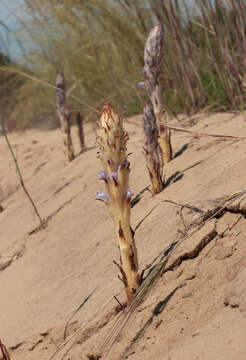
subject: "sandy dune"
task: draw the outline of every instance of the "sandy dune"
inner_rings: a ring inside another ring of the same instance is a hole
[[[78,157],[66,167],[61,147],[61,135],[58,130],[50,131],[29,130],[21,134],[14,133],[9,136],[19,162],[27,186],[42,216],[48,219],[47,228],[30,234],[38,222],[19,184],[14,166],[3,137],[0,138],[0,202],[4,208],[0,215],[0,263],[11,257],[11,262],[0,274],[0,337],[10,350],[12,360],[48,359],[63,341],[64,326],[71,315],[87,296],[91,294],[89,299],[73,318],[68,326],[67,337],[82,328],[63,350],[55,355],[58,360],[73,345],[63,359],[97,359],[103,343],[110,332],[117,317],[115,295],[123,302],[125,297],[122,285],[117,278],[118,271],[112,261],[119,257],[116,239],[112,222],[103,203],[94,200],[96,192],[103,189],[103,183],[97,179],[97,172],[101,170],[100,163],[96,158],[95,136],[89,123],[86,127],[86,143],[89,151],[80,154],[75,127],[72,132]],[[108,359],[130,358],[134,360],[196,360],[244,360],[246,351],[246,226],[244,210],[229,207],[207,226],[198,240],[192,237],[183,242],[181,255],[187,253],[193,242],[203,240],[209,232],[213,234],[204,245],[189,256],[184,257],[177,266],[164,273],[132,315],[119,340],[108,355]],[[191,223],[198,219],[199,214],[187,208],[182,209],[183,221],[180,215],[181,207],[170,202],[159,202],[166,199],[181,204],[190,204],[201,209],[208,209],[213,203],[209,201],[235,192],[246,187],[246,141],[225,140],[213,137],[198,137],[179,132],[173,132],[173,145],[176,156],[165,168],[166,189],[154,198],[146,188],[150,184],[142,152],[143,135],[140,116],[124,123],[130,137],[128,147],[131,165],[131,188],[139,200],[132,209],[132,225],[133,229],[155,205],[159,204],[136,231],[136,242],[139,254],[140,268],[144,268],[164,249],[184,236]],[[245,116],[232,114],[200,115],[182,122],[172,121],[172,125],[183,126],[193,131],[240,136],[246,136]]]

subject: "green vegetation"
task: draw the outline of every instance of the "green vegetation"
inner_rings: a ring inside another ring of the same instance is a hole
[[[8,127],[11,131],[11,121],[7,121],[13,116],[15,117],[14,111],[17,94],[19,89],[21,89],[24,83],[24,79],[20,78],[15,74],[7,71],[0,71],[0,107],[1,109],[0,122],[8,122]],[[4,55],[5,54],[0,53],[0,68],[4,70],[8,68],[13,65],[9,57]],[[18,67],[18,65],[15,66]]]
[[[242,110],[245,100],[246,46],[246,0],[195,0],[192,9],[187,6],[187,1],[169,0],[121,0],[117,1],[107,0],[30,0],[25,3],[25,10],[28,15],[24,23],[19,20],[20,26],[18,34],[24,48],[22,65],[12,64],[17,74],[20,70],[37,79],[35,80],[19,75],[14,77],[19,84],[12,89],[12,81],[7,77],[7,84],[1,81],[0,93],[6,93],[9,86],[12,90],[6,105],[0,97],[1,108],[8,106],[6,117],[18,127],[35,126],[57,126],[58,122],[55,109],[55,89],[47,84],[54,85],[57,72],[63,72],[67,83],[69,106],[75,111],[79,110],[89,119],[96,119],[98,111],[107,100],[114,103],[118,110],[131,115],[142,111],[146,98],[145,91],[138,87],[138,82],[144,81],[141,71],[143,67],[143,54],[145,42],[151,27],[159,21],[165,26],[162,78],[164,89],[164,98],[169,111],[175,113],[183,112],[190,114],[206,109],[215,111]],[[6,71],[10,64],[2,66]]]

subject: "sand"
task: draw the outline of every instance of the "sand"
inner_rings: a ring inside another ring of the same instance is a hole
[[[104,342],[118,317],[125,318],[114,297],[125,303],[123,284],[117,279],[118,271],[112,260],[119,260],[117,241],[112,222],[103,203],[95,200],[96,191],[103,191],[104,185],[97,179],[97,172],[101,170],[100,162],[96,158],[95,135],[90,124],[85,126],[85,137],[88,150],[80,155],[76,128],[72,128],[76,157],[73,162],[66,166],[61,146],[62,142],[59,130],[47,131],[33,130],[9,135],[21,169],[26,186],[33,198],[43,218],[48,218],[46,229],[33,232],[39,223],[19,183],[14,165],[3,137],[0,138],[0,203],[3,208],[0,219],[0,337],[8,348],[13,360],[48,359],[64,341],[64,328],[68,319],[85,299],[89,298],[68,324],[66,337],[76,334],[62,350],[55,355],[57,359],[97,359],[102,355],[102,359],[189,360],[244,360],[246,351],[246,222],[244,212],[227,209],[200,233],[187,239],[173,256],[179,257],[189,251],[193,256],[183,257],[177,266],[164,273],[131,316],[118,340],[107,354],[102,352]],[[246,141],[227,140],[211,137],[197,137],[181,132],[173,131],[172,136],[173,145],[176,156],[165,168],[166,189],[154,197],[146,188],[150,183],[142,150],[143,136],[141,125],[141,115],[124,122],[130,138],[128,145],[131,165],[131,188],[139,200],[132,209],[132,228],[136,226],[155,205],[159,204],[137,229],[135,236],[141,270],[172,243],[183,238],[189,229],[190,224],[199,218],[199,214],[186,208],[182,209],[183,221],[180,213],[181,206],[159,200],[169,200],[181,204],[188,204],[204,209],[210,208],[213,200],[235,192],[246,187]],[[204,114],[180,121],[173,120],[170,125],[183,126],[192,131],[239,136],[245,135],[245,116],[241,114]],[[192,253],[197,242],[203,241],[207,234],[212,234],[204,245]]]

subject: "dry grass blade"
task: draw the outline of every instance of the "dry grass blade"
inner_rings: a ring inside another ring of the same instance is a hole
[[[100,351],[100,353],[104,353],[106,358],[109,353],[114,345],[118,340],[127,324],[136,309],[143,300],[145,296],[152,287],[152,286],[159,277],[163,268],[164,264],[165,263],[161,262],[152,268],[151,272],[142,283],[138,289],[132,302],[124,312],[119,317],[110,331],[104,342]]]
[[[64,329],[64,342],[66,339],[67,333],[67,329],[69,325],[69,324],[74,316],[79,312],[77,311],[80,311],[82,307],[86,304],[96,291],[97,289],[95,288],[83,301],[71,315],[67,321]]]
[[[112,300],[114,300],[114,296],[109,299],[97,309],[97,310],[89,320],[83,322],[81,326],[57,348],[54,352],[48,359],[49,360],[50,360],[54,359],[63,348],[74,338],[75,338],[74,342],[73,343],[67,351],[66,353],[68,353],[76,343],[79,333],[81,333],[85,328],[87,326],[99,315]]]
[[[129,116],[140,112],[145,101],[140,90],[136,86],[142,66],[142,52],[148,29],[152,28],[158,19],[165,30],[163,42],[164,54],[160,57],[162,61],[162,85],[165,90],[163,94],[166,111],[172,108],[171,112],[191,114],[209,107],[213,110],[242,110],[245,106],[245,91],[233,75],[234,69],[242,76],[245,71],[245,28],[246,8],[244,0],[225,0],[221,1],[201,0],[193,1],[193,7],[187,5],[188,1],[167,0],[163,1],[134,1],[129,7],[125,1],[99,0],[78,1],[70,0],[61,0],[58,7],[56,2],[48,0],[23,1],[22,10],[29,13],[25,19],[19,16],[14,6],[11,12],[20,26],[15,32],[16,39],[22,47],[22,62],[11,61],[6,64],[0,62],[1,70],[7,72],[1,74],[1,79],[8,78],[6,82],[0,81],[3,95],[1,99],[2,109],[11,115],[11,123],[21,126],[32,124],[42,103],[41,113],[48,113],[48,117],[39,116],[42,122],[51,122],[54,117],[54,109],[47,96],[51,99],[49,79],[53,78],[58,71],[64,72],[70,87],[69,98],[84,105],[83,111],[90,111],[90,119],[97,110],[101,99],[113,101],[119,108],[123,106]],[[25,114],[20,118],[20,111],[25,103]],[[13,77],[13,82],[9,81],[10,72],[18,75]],[[4,107],[4,102],[11,104],[6,111]],[[228,62],[228,54],[232,60]]]
[[[131,317],[136,309],[143,300],[152,288],[154,284],[159,278],[166,270],[165,267],[171,254],[173,254],[178,247],[198,231],[208,222],[219,214],[228,206],[236,200],[242,197],[245,198],[246,188],[241,190],[232,194],[219,199],[219,205],[215,205],[208,211],[201,216],[200,221],[197,222],[195,229],[181,239],[177,241],[174,245],[170,247],[170,251],[167,252],[165,251],[158,264],[153,266],[149,272],[149,273],[138,289],[131,303],[125,311],[120,316],[115,323],[104,342],[101,349],[100,353],[104,353],[106,358],[112,348],[119,338]]]
[[[169,128],[176,131],[183,132],[193,135],[195,137],[204,137],[202,136],[209,137],[214,137],[231,140],[233,139],[236,140],[245,140],[246,138],[246,136],[240,136],[226,135],[220,134],[202,133],[190,130],[180,127],[172,126],[168,126],[168,128]]]
[[[56,86],[35,76],[29,74],[17,68],[9,67],[3,66],[5,67],[0,67],[0,71],[19,75],[23,77],[31,80],[35,82],[35,83],[39,83],[45,87],[51,88],[56,90]],[[99,112],[96,108],[84,102],[79,98],[75,96],[70,94],[70,91],[69,93],[69,97],[82,105],[89,110],[98,114]]]

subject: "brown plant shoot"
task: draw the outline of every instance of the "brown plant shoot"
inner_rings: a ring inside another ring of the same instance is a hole
[[[144,67],[145,85],[146,91],[153,105],[155,116],[156,117],[159,135],[159,141],[160,147],[162,151],[164,164],[168,163],[172,158],[172,150],[170,136],[171,136],[170,131],[167,127],[167,121],[164,106],[162,93],[163,89],[161,83],[161,67],[163,56],[163,26],[159,23],[152,28],[147,39],[144,52]]]
[[[160,193],[163,189],[163,182],[162,178],[163,172],[163,164],[161,154],[161,150],[158,141],[158,130],[157,126],[154,112],[151,103],[147,102],[144,107],[143,126],[145,137],[145,143],[143,148],[147,166],[149,173],[152,186],[152,190],[154,194]]]
[[[63,134],[64,147],[64,151],[67,162],[71,162],[74,158],[74,154],[71,135],[71,129],[70,118],[71,116],[69,111],[66,107],[66,89],[65,80],[63,74],[59,73],[58,74],[56,80],[56,100],[57,112],[60,120],[61,130]]]
[[[79,111],[77,114],[77,115],[76,119],[78,131],[78,133],[80,144],[81,152],[84,152],[86,149],[84,137],[84,132],[83,121],[83,117],[81,115]]]
[[[130,213],[131,209],[130,205],[132,192],[129,188],[129,182],[130,164],[127,158],[126,146],[128,135],[123,129],[122,119],[116,114],[111,104],[106,102],[101,115],[99,126],[99,134],[97,141],[99,148],[98,157],[101,161],[103,166],[103,170],[99,172],[98,177],[105,181],[106,193],[102,192],[97,192],[97,199],[104,201],[113,220],[116,228],[117,236],[119,241],[120,255],[120,265],[118,265],[120,269],[128,301],[130,303],[136,290],[140,284],[140,280],[138,272],[138,267],[137,250],[135,244],[133,231],[130,224]]]

